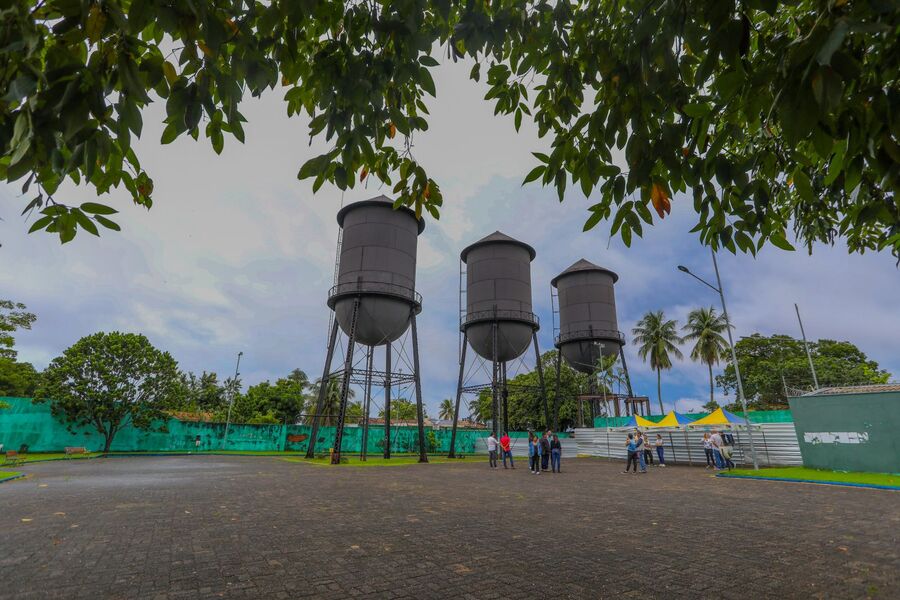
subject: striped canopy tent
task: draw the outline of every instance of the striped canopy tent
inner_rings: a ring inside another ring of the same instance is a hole
[[[632,415],[625,423],[615,429],[619,430],[631,430],[636,428],[640,429],[645,428],[656,427],[656,423],[645,418],[639,415]]]
[[[672,410],[660,421],[652,425],[654,428],[682,428],[692,423],[691,419],[684,415]]]
[[[738,416],[720,407],[716,410],[707,416],[692,422],[687,425],[689,427],[738,427],[746,425],[744,418]]]

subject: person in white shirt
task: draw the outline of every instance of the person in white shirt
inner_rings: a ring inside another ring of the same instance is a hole
[[[495,468],[498,466],[497,455],[498,446],[499,442],[492,432],[487,439],[487,446],[489,454],[489,461],[491,468]]]
[[[712,446],[710,439],[710,435],[708,432],[704,432],[702,442],[702,444],[706,458],[706,467],[707,469],[715,467],[715,461]]]
[[[713,431],[710,440],[715,460],[716,468],[718,470],[725,468],[725,462],[721,450],[723,443],[722,437],[718,431]]]

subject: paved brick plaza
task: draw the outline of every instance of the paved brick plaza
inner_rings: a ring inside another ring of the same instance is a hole
[[[900,597],[900,493],[862,489],[716,479],[703,469],[671,468],[642,475],[620,475],[621,466],[594,459],[568,460],[565,474],[532,476],[526,469],[490,472],[484,464],[469,464],[374,468],[325,468],[268,458],[209,457],[125,458],[42,463],[27,466],[30,478],[0,485],[0,598],[291,598],[300,597],[455,598],[639,597],[643,598]]]

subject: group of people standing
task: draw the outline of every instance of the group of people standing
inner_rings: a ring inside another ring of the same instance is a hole
[[[548,430],[540,436],[532,431],[528,435],[528,452],[530,469],[532,473],[537,474],[550,468],[555,473],[561,473],[561,443],[557,435]],[[501,455],[504,468],[515,468],[512,453],[512,440],[505,431],[498,440],[492,432],[486,440],[489,456],[489,463],[492,468],[498,468],[498,450]],[[507,458],[509,462],[509,467],[507,467]]]
[[[713,431],[712,434],[705,432],[703,438],[702,443],[706,457],[706,469],[713,468],[716,470],[732,469],[735,465],[731,459],[733,453],[734,441],[732,434],[717,431]]]
[[[634,464],[634,473],[638,473],[638,466],[639,464],[641,473],[646,473],[648,464],[653,465],[653,451],[650,440],[640,430],[636,434],[628,433],[626,443],[628,458],[627,456],[626,470],[622,473],[628,473]],[[655,440],[651,443],[658,457],[658,467],[665,467],[664,449],[662,436],[658,433]]]

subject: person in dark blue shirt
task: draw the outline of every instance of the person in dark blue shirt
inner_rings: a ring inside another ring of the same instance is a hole
[[[632,464],[634,465],[634,473],[637,473],[638,460],[637,453],[637,446],[633,434],[629,433],[627,437],[626,447],[628,456],[626,466],[626,470],[622,473],[628,473]]]

